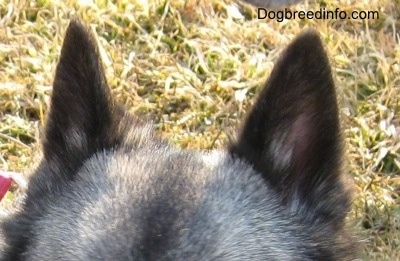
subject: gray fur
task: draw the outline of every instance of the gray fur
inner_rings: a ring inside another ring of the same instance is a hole
[[[310,31],[297,38],[282,56],[246,121],[237,141],[230,144],[226,151],[201,152],[177,149],[156,137],[150,125],[118,107],[111,98],[93,36],[79,21],[72,21],[67,31],[55,77],[52,101],[43,145],[44,157],[29,184],[26,201],[20,210],[1,224],[4,244],[0,250],[0,260],[60,260],[163,260],[168,261],[205,260],[354,260],[353,243],[344,228],[344,218],[349,208],[350,199],[340,173],[341,144],[334,87],[330,74],[329,64],[318,36]]]

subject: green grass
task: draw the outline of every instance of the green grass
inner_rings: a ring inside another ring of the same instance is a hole
[[[273,20],[257,20],[254,9],[241,5],[236,9],[243,15],[239,18],[232,10],[232,2],[217,0],[182,1],[176,0],[166,1],[125,0],[112,2],[105,0],[93,2],[89,0],[73,1],[29,1],[3,0],[0,4],[0,169],[30,173],[31,167],[38,159],[39,141],[49,103],[52,81],[65,30],[71,17],[80,16],[96,32],[109,83],[117,100],[135,113],[154,119],[160,132],[172,142],[182,147],[207,149],[223,147],[234,128],[246,112],[268,76],[281,50],[300,32],[306,28],[313,28],[319,31],[329,53],[338,89],[343,127],[346,140],[346,169],[354,183],[355,197],[352,211],[349,215],[349,223],[361,240],[362,260],[400,260],[400,234],[399,230],[400,212],[400,47],[400,0],[344,1],[340,4],[330,0],[295,6],[290,10],[318,10],[323,3],[327,10],[378,10],[381,18],[374,20],[290,20],[280,23]],[[9,209],[20,193],[17,187],[13,187],[2,202],[2,208]]]

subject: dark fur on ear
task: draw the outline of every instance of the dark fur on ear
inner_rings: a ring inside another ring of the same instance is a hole
[[[94,38],[90,31],[78,20],[73,20],[68,27],[63,45],[60,59],[56,71],[51,102],[51,106],[47,123],[44,144],[43,143],[45,160],[50,160],[64,158],[63,162],[79,162],[100,147],[104,146],[107,141],[103,136],[108,135],[104,132],[112,123],[115,111],[109,88],[105,78],[96,43]]]
[[[111,96],[110,90],[105,77],[96,42],[94,37],[87,27],[78,20],[72,20],[67,30],[55,76],[50,111],[48,115],[43,146],[44,157],[36,172],[30,180],[25,203],[22,207],[24,210],[3,224],[7,244],[13,247],[4,255],[4,260],[20,260],[21,256],[17,253],[23,253],[30,240],[35,237],[32,233],[35,219],[40,220],[46,213],[44,206],[48,205],[48,200],[57,198],[64,190],[68,190],[69,182],[74,179],[77,171],[87,159],[97,152],[115,148],[130,150],[145,144],[149,146],[157,141],[160,147],[160,141],[154,137],[150,127],[115,104]]]
[[[119,149],[131,150],[141,145],[161,144],[160,140],[154,137],[154,133],[149,125],[130,114],[114,102],[111,96],[110,89],[107,83],[94,36],[87,27],[78,20],[72,20],[67,30],[55,76],[50,111],[48,116],[43,145],[44,159],[39,168],[53,168],[52,170],[40,171],[31,180],[33,189],[29,191],[31,198],[37,198],[37,195],[47,193],[57,193],[61,184],[74,179],[76,172],[83,163],[96,152],[112,149]],[[47,184],[35,184],[44,180],[48,180]],[[55,173],[49,177],[48,173]]]
[[[292,205],[293,210],[307,212],[312,223],[318,220],[330,221],[341,224],[349,208],[349,198],[342,182],[340,173],[342,152],[336,95],[329,62],[319,37],[315,32],[309,31],[298,37],[286,50],[277,64],[248,117],[237,142],[230,145],[230,152],[252,164],[257,171],[261,172],[265,180],[279,192],[284,202]]]
[[[143,124],[115,104],[111,96],[109,87],[107,83],[94,36],[79,20],[72,20],[67,30],[55,76],[50,110],[47,123],[43,148],[45,160],[69,163],[65,168],[75,168],[86,158],[98,151],[121,145],[128,135],[130,128],[134,126],[139,129],[137,133],[145,137],[149,132],[139,128]],[[138,143],[142,137],[136,137]]]

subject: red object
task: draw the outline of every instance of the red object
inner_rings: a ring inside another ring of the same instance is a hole
[[[0,171],[0,200],[2,200],[2,199],[9,189],[12,183],[12,179],[6,172]]]

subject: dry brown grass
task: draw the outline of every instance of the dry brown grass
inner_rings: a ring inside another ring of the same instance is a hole
[[[79,16],[96,31],[110,85],[116,98],[132,111],[154,119],[158,128],[173,142],[183,147],[208,148],[223,146],[231,129],[243,115],[264,82],[280,52],[304,28],[314,28],[319,31],[330,55],[338,88],[347,148],[347,168],[354,179],[356,192],[353,210],[349,216],[349,221],[360,236],[363,260],[400,260],[400,234],[399,230],[400,208],[400,98],[400,0],[346,1],[324,1],[327,10],[379,10],[380,20],[288,20],[282,23],[272,20],[256,20],[254,9],[245,6],[233,7],[229,0],[157,1],[136,0],[106,1],[51,1],[3,0],[0,4],[0,169],[27,172],[39,147],[38,142],[47,110],[52,81],[65,30],[71,17]],[[291,10],[318,10],[321,3],[310,0],[309,4],[292,7]],[[9,206],[19,192],[15,186],[2,202],[3,206]]]

